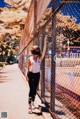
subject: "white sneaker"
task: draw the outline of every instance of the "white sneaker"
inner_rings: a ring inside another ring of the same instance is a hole
[[[35,108],[34,102],[32,101],[31,105],[32,103],[32,110],[36,109]]]

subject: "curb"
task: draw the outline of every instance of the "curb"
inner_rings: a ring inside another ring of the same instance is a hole
[[[41,101],[40,97],[38,95],[37,93],[36,100],[37,106],[38,104],[40,109],[41,107],[41,112],[44,119],[56,119],[52,117],[50,113],[47,109],[45,105],[46,104],[42,104]]]

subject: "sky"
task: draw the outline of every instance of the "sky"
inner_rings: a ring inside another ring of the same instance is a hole
[[[77,23],[80,24],[80,3],[71,3],[64,5],[64,6],[61,10],[61,12],[65,15],[70,15],[71,17],[75,17],[77,19]],[[8,4],[5,3],[4,0],[0,0],[0,7],[8,7]],[[57,6],[56,4],[57,8],[60,4],[60,0],[56,0],[56,1]],[[52,7],[52,3],[51,2],[48,6],[48,8]]]
[[[5,3],[4,0],[0,0],[0,7],[7,7],[9,5]]]
[[[69,15],[71,18],[74,17],[75,17],[77,21],[75,22],[79,24],[80,24],[80,3],[69,3],[65,5],[64,6],[61,10],[61,13],[65,15]],[[56,7],[59,7],[60,4],[60,0],[56,0]],[[52,3],[50,1],[50,5],[49,3],[48,8],[52,7]]]

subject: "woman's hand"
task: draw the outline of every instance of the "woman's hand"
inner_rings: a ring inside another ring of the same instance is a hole
[[[45,40],[47,40],[48,35],[46,33],[44,41]]]
[[[44,46],[42,54],[40,60],[44,60],[43,59],[45,55],[46,49],[46,44],[48,35],[46,35],[44,41]]]

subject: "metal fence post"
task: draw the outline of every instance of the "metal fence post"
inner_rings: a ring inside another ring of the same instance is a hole
[[[51,100],[50,105],[51,103],[50,108],[53,113],[55,110],[55,79],[56,77],[55,76],[56,64],[54,60],[54,57],[56,53],[56,17],[52,16],[52,49],[51,62]],[[52,0],[52,11],[53,13],[56,7],[56,0]]]
[[[36,27],[37,15],[37,10],[36,12],[37,8],[37,0],[34,0],[34,37],[36,33]],[[35,41],[36,39],[33,40],[33,45],[35,45]]]
[[[44,98],[45,94],[45,56],[42,62],[42,69],[41,72],[42,70],[41,74],[42,72],[41,76],[42,74],[41,83],[41,97]]]
[[[41,96],[43,100],[45,96],[45,95],[45,56],[42,62],[41,69]],[[42,49],[43,51],[44,41],[45,31],[43,30],[42,43]]]

